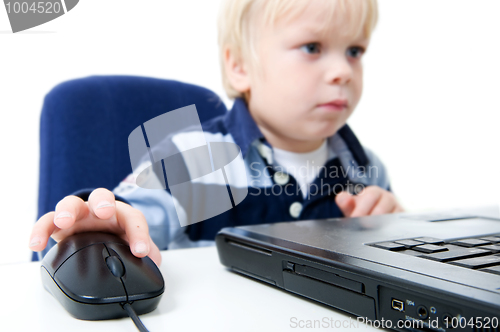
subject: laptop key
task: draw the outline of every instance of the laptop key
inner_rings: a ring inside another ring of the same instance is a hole
[[[471,258],[460,260],[450,262],[450,264],[458,265],[459,266],[468,268],[475,269],[483,268],[495,265],[500,265],[500,256],[485,256],[481,257]]]
[[[463,239],[451,242],[453,244],[466,247],[472,247],[490,244],[492,242],[490,242],[483,240],[477,239],[471,238],[473,239]]]
[[[477,247],[478,248],[492,251],[494,253],[500,253],[500,244],[491,244],[493,245],[488,245]]]
[[[435,253],[444,251],[448,251],[448,248],[447,248],[443,246],[439,246],[431,244],[423,244],[425,245],[416,246],[412,248],[414,250],[425,253]]]
[[[396,243],[401,244],[409,248],[422,244],[422,242],[416,241],[409,239],[405,240],[403,240],[393,241]]]
[[[392,242],[380,242],[382,243],[378,243],[372,244],[372,246],[393,251],[402,250],[406,249],[406,247],[404,245]]]
[[[427,244],[441,244],[445,242],[443,240],[430,237],[418,237],[420,238],[416,238],[413,240],[423,242]]]
[[[488,241],[492,243],[496,243],[500,242],[500,237],[493,236],[490,236],[486,237],[479,238],[482,240]]]
[[[442,262],[447,262],[460,259],[470,258],[492,254],[492,252],[487,250],[476,248],[464,248],[455,250],[426,255],[422,255],[418,257],[426,258]]]
[[[482,269],[479,271],[492,273],[500,275],[500,265],[496,265],[496,266],[489,267],[484,269]]]

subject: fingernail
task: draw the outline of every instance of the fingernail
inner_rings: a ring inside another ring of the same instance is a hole
[[[54,220],[55,219],[66,218],[71,218],[72,216],[72,214],[66,211],[64,211],[59,213],[55,216]]]
[[[101,201],[96,207],[96,209],[104,208],[107,207],[111,207],[114,205],[107,201]]]
[[[143,241],[136,243],[134,251],[139,254],[147,253],[147,246]]]
[[[39,236],[36,236],[32,238],[29,244],[29,247],[33,247],[39,245],[41,242],[41,240]]]

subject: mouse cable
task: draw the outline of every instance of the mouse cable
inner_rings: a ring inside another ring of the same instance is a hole
[[[123,309],[127,312],[128,316],[132,319],[134,323],[140,332],[149,332],[143,324],[142,322],[136,313],[133,308],[129,303],[124,303],[126,304],[122,305]]]

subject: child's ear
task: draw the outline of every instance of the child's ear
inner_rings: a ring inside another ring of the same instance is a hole
[[[250,80],[249,73],[247,67],[243,61],[240,56],[237,56],[232,48],[227,46],[224,50],[224,63],[226,75],[229,82],[234,89],[239,92],[244,93],[250,90]]]

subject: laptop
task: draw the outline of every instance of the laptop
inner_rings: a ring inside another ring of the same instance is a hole
[[[383,327],[397,329],[448,331],[460,330],[477,331],[500,331],[500,218],[498,207],[473,210],[459,210],[422,214],[406,213],[355,218],[342,218],[275,223],[221,229],[216,238],[216,245],[221,263],[234,272],[319,302],[356,316],[358,321],[374,323],[386,322]]]

